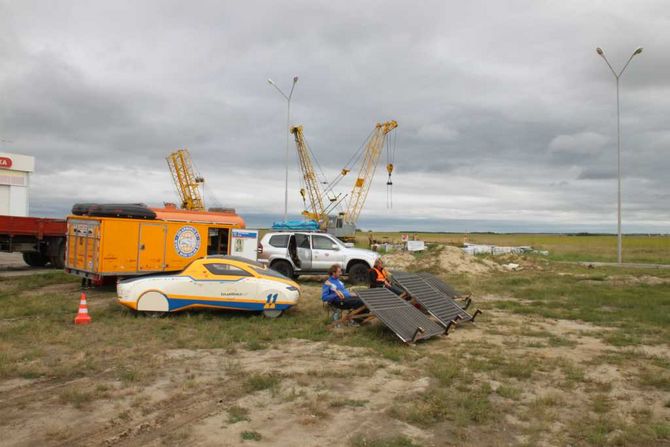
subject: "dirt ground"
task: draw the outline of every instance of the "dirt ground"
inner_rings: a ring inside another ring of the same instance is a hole
[[[257,437],[253,445],[284,446],[346,445],[352,435],[377,437],[390,433],[403,435],[421,445],[519,445],[528,441],[527,436],[508,429],[508,434],[471,431],[466,441],[451,433],[452,438],[441,438],[446,434],[388,417],[395,405],[425,392],[435,380],[426,370],[425,361],[401,363],[381,358],[369,349],[289,338],[266,349],[172,349],[152,355],[150,363],[157,373],[149,385],[129,386],[111,376],[84,377],[65,382],[45,380],[8,380],[0,385],[3,420],[5,445],[166,445],[233,446],[241,444],[241,432]],[[488,311],[479,323],[462,327],[450,335],[420,345],[422,357],[457,351],[476,356],[483,342],[485,351],[508,350],[522,358],[530,354],[534,362],[552,362],[569,357],[577,369],[583,367],[587,381],[616,390],[607,401],[617,415],[627,419],[635,409],[652,408],[657,416],[670,420],[667,392],[651,391],[640,393],[631,377],[632,369],[611,365],[592,366],[593,359],[610,353],[613,348],[594,335],[608,329],[575,321],[522,317],[498,311]],[[565,407],[556,416],[550,430],[558,434],[589,405],[589,396],[557,384],[562,380],[555,370],[528,381],[519,381],[518,406],[528,412],[538,400],[547,399]],[[504,384],[489,374],[480,372],[477,382],[489,384],[493,393]],[[642,348],[649,354],[670,361],[670,348]],[[542,338],[558,337],[568,341],[561,346],[537,344],[539,333]],[[508,425],[522,429],[528,422],[511,415],[504,416]],[[97,393],[95,401],[77,404],[77,394]],[[70,396],[75,405],[64,405],[63,398]],[[482,306],[496,297],[480,298]],[[553,445],[538,438],[536,445]]]

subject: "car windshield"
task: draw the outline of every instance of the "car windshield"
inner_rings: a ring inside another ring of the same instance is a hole
[[[267,268],[262,268],[252,267],[255,272],[261,275],[267,276],[284,279],[288,278],[274,270]]]

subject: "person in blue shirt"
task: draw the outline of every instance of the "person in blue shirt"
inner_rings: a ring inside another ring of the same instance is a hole
[[[334,264],[328,269],[329,277],[324,283],[322,287],[322,301],[326,302],[338,309],[338,311],[344,309],[354,309],[363,306],[364,304],[357,296],[354,292],[348,291],[340,279],[342,272],[340,265]],[[337,312],[333,319],[339,319],[339,312]]]

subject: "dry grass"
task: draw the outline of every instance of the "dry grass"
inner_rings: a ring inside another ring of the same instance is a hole
[[[612,281],[612,277],[648,275],[663,280],[670,278],[670,272],[586,268],[533,257],[518,258],[529,267],[520,272],[470,276],[434,271],[459,287],[473,291],[476,305],[485,311],[475,326],[464,324],[446,338],[429,340],[412,348],[403,345],[381,324],[332,332],[326,329],[327,316],[318,299],[320,283],[309,279],[301,281],[305,293],[299,305],[277,321],[245,313],[196,311],[158,319],[139,317],[114,302],[114,290],[94,290],[88,296],[94,324],[78,328],[71,323],[78,303],[76,280],[58,273],[0,281],[0,386],[6,387],[0,421],[3,431],[39,416],[40,411],[85,415],[108,409],[110,415],[104,427],[132,426],[136,419],[158,415],[153,422],[125,435],[131,440],[155,431],[163,444],[190,443],[202,436],[197,423],[168,430],[163,428],[179,410],[221,415],[211,427],[230,427],[237,442],[271,446],[273,433],[260,427],[272,416],[262,411],[269,406],[299,417],[300,430],[318,432],[343,420],[344,440],[352,446],[435,446],[447,441],[456,445],[662,445],[670,443],[670,295],[668,282]],[[332,368],[332,353],[324,353],[299,371],[265,361],[271,347],[280,349],[289,338],[366,350],[354,352],[345,365]],[[53,444],[72,443],[72,434],[53,421],[33,433],[33,443]],[[380,436],[347,430],[361,413]],[[222,361],[216,368],[198,355],[216,349]],[[393,400],[378,400],[394,382],[403,382]],[[364,395],[346,392],[351,384],[363,386]],[[430,255],[416,263],[430,267]],[[183,353],[184,357],[165,357],[170,352]],[[214,406],[200,408],[203,401],[212,401]],[[170,393],[157,392],[168,386]]]

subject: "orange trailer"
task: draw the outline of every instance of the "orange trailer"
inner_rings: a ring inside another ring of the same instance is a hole
[[[65,272],[97,281],[102,281],[104,277],[123,277],[169,271],[179,271],[193,260],[209,255],[220,254],[229,255],[234,241],[233,230],[245,228],[244,219],[232,212],[200,212],[181,210],[171,207],[153,209],[156,219],[147,219],[77,215],[70,215],[67,219],[67,234]]]

